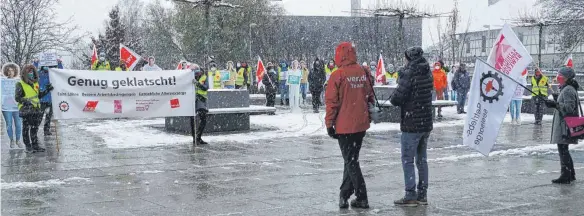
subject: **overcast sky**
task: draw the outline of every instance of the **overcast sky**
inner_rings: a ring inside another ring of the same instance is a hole
[[[507,19],[517,17],[516,13],[519,11],[527,11],[532,10],[532,6],[537,0],[503,0],[492,6],[488,7],[488,0],[459,0],[459,6],[461,13],[461,19],[459,31],[465,31],[470,16],[470,31],[485,30],[484,25],[491,25],[493,29],[498,27],[506,22],[501,19]],[[109,11],[119,0],[60,0],[57,10],[62,21],[72,16],[73,18],[72,23],[80,26],[83,31],[89,32],[95,35],[104,29],[103,24],[107,17]],[[281,4],[290,15],[314,16],[350,16],[350,4],[351,0],[283,0]],[[419,8],[436,13],[451,11],[454,4],[452,0],[402,0],[409,2],[416,2]],[[423,46],[427,47],[437,40],[437,27],[438,23],[446,25],[448,19],[444,18],[439,22],[436,18],[433,19],[425,19],[423,26]],[[361,0],[363,8],[374,8],[379,0]],[[147,3],[155,2],[153,0],[141,0]],[[169,0],[159,0],[161,1],[170,4]]]

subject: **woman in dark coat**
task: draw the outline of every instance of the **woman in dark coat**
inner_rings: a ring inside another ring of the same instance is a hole
[[[322,62],[319,58],[315,58],[317,59],[314,61],[312,70],[309,74],[308,79],[309,85],[309,89],[311,93],[312,97],[312,101],[314,113],[318,113],[319,111],[319,106],[322,104],[320,98],[321,100],[321,94],[323,90],[325,81],[326,81],[326,75],[324,70],[324,66]]]
[[[268,61],[266,71],[263,76],[262,80],[262,84],[265,86],[266,102],[267,100],[266,106],[270,107],[274,107],[275,106],[275,102],[278,84],[278,76],[276,71],[275,70],[273,63],[269,62]]]
[[[557,79],[560,86],[560,92],[558,96],[554,95],[554,100],[545,99],[545,103],[547,107],[557,109],[554,113],[552,126],[551,139],[551,143],[557,144],[561,165],[561,174],[559,178],[552,180],[552,183],[561,184],[568,184],[576,180],[573,162],[569,150],[569,144],[577,144],[579,139],[570,137],[567,125],[562,116],[579,116],[579,104],[578,91],[579,85],[575,79],[575,73],[572,68],[564,67],[558,73]]]

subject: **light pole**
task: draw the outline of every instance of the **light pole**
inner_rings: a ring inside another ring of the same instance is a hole
[[[249,53],[249,57],[250,61],[254,60],[251,58],[253,58],[252,53],[252,28],[257,26],[257,24],[255,23],[250,23],[249,26],[249,41],[248,45]]]

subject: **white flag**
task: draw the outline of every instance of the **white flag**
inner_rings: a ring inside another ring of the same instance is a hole
[[[463,143],[473,148],[487,157],[494,145],[511,100],[518,85],[511,79],[518,80],[522,78],[522,73],[528,65],[532,62],[532,58],[521,42],[517,37],[509,25],[505,24],[492,48],[486,64],[478,59],[475,64],[475,69],[472,81],[469,95],[468,112],[464,127],[463,136]]]

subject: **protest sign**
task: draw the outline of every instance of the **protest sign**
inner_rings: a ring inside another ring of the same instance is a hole
[[[56,53],[41,53],[40,55],[39,62],[39,66],[57,66],[58,64],[57,58],[58,60],[58,58]]]
[[[16,79],[2,78],[1,81],[1,86],[2,111],[18,111],[18,106],[16,101],[15,100],[15,87],[16,83],[20,80]]]
[[[195,96],[193,82],[194,74],[187,70],[165,71],[159,73],[132,71],[121,73],[113,71],[91,71],[50,69],[50,80],[54,87],[52,94],[52,102],[55,119],[98,118],[145,117],[194,116],[194,102]]]

